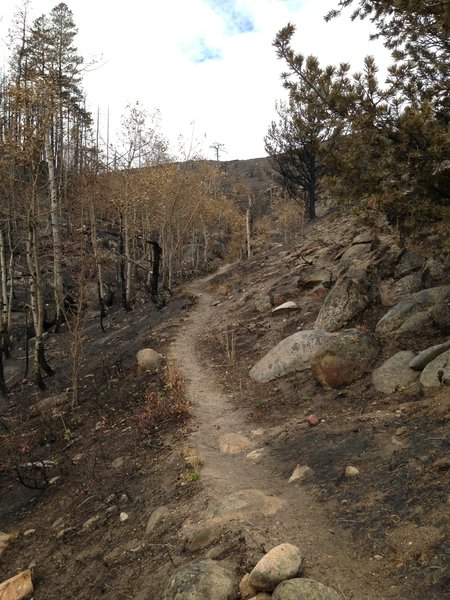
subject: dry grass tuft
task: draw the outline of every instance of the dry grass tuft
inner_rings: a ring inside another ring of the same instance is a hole
[[[138,418],[139,422],[144,426],[160,424],[174,419],[181,422],[187,420],[190,416],[190,404],[186,396],[185,381],[181,372],[175,365],[169,364],[163,372],[160,384],[160,389],[156,390],[152,389],[147,390],[145,405]]]

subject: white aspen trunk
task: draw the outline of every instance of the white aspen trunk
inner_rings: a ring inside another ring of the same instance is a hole
[[[41,294],[39,291],[41,287],[40,273],[40,269],[36,244],[36,227],[34,222],[30,221],[29,226],[29,233],[27,243],[27,261],[29,268],[31,277],[30,288],[30,295],[31,309],[35,334],[34,360],[33,358],[35,374],[39,387],[43,386],[42,372],[39,357],[39,352],[42,345],[43,327],[43,312],[40,300]]]
[[[45,137],[45,150],[48,166],[48,170],[49,174],[48,181],[50,200],[50,205],[51,225],[53,244],[53,279],[55,298],[55,306],[56,328],[61,323],[63,315],[63,280],[61,270],[61,261],[62,257],[61,246],[60,221],[58,195],[55,174],[55,162],[50,137],[49,131]]]

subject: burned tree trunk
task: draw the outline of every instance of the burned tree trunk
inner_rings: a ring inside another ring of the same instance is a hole
[[[152,245],[153,251],[153,261],[151,277],[150,288],[151,299],[154,304],[158,309],[162,309],[165,305],[165,302],[159,298],[158,294],[159,272],[160,265],[162,252],[162,249],[158,242],[154,241],[147,242]]]

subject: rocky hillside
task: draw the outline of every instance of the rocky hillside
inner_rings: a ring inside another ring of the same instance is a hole
[[[448,515],[450,480],[449,444],[450,372],[450,261],[401,247],[388,227],[369,228],[331,212],[305,228],[303,235],[288,246],[277,244],[247,262],[226,266],[215,276],[175,292],[162,312],[146,303],[129,314],[114,308],[100,332],[95,314],[85,325],[80,377],[81,401],[77,407],[70,403],[70,332],[47,335],[50,359],[60,366],[47,391],[38,393],[27,384],[17,388],[0,414],[0,582],[22,571],[32,576],[35,599],[113,597],[140,600],[191,598],[289,600],[301,592],[307,598],[370,600],[435,600],[450,597]],[[168,366],[161,369],[161,354]]]

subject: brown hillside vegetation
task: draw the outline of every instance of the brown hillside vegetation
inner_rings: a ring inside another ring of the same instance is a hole
[[[356,282],[362,268],[368,285],[365,306],[337,330],[350,329],[353,337],[371,332],[403,292],[408,300],[419,290],[448,286],[448,266],[443,259],[433,260],[397,248],[394,235],[383,225],[369,231],[350,218],[330,213],[309,226],[288,245],[275,243],[246,262],[222,267],[219,273],[175,291],[162,312],[146,302],[130,313],[113,308],[101,334],[95,314],[86,321],[80,370],[80,401],[74,405],[70,391],[70,331],[46,334],[49,362],[58,367],[45,392],[24,381],[2,404],[0,419],[0,581],[31,567],[35,599],[132,598],[138,600],[171,597],[167,585],[177,568],[206,558],[230,572],[233,599],[251,596],[239,595],[237,583],[269,549],[285,542],[299,547],[303,558],[303,576],[322,582],[344,599],[434,599],[450,597],[448,573],[449,549],[448,375],[441,375],[438,387],[430,392],[416,378],[408,384],[393,379],[390,392],[376,391],[371,373],[399,351],[418,352],[448,340],[448,330],[436,313],[411,331],[375,335],[380,352],[357,379],[336,388],[318,381],[309,367],[262,384],[249,377],[249,371],[275,344],[297,332],[310,330],[342,276]],[[166,363],[155,372],[137,367],[136,352],[149,347],[162,354]],[[416,275],[417,291],[398,289],[407,262]],[[308,468],[306,478],[288,482],[297,465]],[[293,301],[298,307],[271,312],[285,301]],[[345,314],[341,305],[332,315]]]

